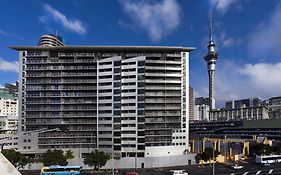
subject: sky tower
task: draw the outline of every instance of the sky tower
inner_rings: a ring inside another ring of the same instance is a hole
[[[209,43],[207,47],[208,49],[208,53],[204,58],[207,63],[209,79],[209,101],[210,113],[214,108],[215,110],[215,91],[214,87],[215,73],[215,65],[218,55],[218,54],[215,49],[215,44],[213,40],[212,25],[212,20],[210,17],[210,39]],[[210,121],[210,118],[209,119]]]

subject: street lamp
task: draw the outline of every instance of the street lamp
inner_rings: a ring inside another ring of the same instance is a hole
[[[215,142],[213,142],[213,175],[215,175],[215,169],[214,160],[215,162],[214,156]]]

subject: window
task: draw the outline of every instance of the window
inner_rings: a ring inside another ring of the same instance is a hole
[[[143,61],[139,61],[138,64],[138,66],[145,66],[145,62]]]
[[[145,90],[143,89],[138,89],[138,94],[144,94],[145,92]]]
[[[138,73],[144,73],[145,71],[145,69],[143,68],[138,68]]]
[[[121,66],[121,61],[114,61],[114,66]]]
[[[145,111],[143,110],[138,110],[138,115],[144,115]]]
[[[119,89],[114,89],[114,94],[120,94],[121,92],[121,90]]]
[[[119,68],[114,68],[114,73],[121,73],[121,69]]]
[[[120,101],[121,99],[121,97],[119,96],[114,96],[114,101]]]
[[[114,115],[121,115],[121,111],[119,110],[114,110]]]
[[[121,80],[121,75],[114,75],[114,80]]]

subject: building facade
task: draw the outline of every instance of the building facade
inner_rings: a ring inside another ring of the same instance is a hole
[[[281,97],[273,97],[268,100],[269,116],[271,118],[281,118]]]
[[[49,34],[45,34],[47,35],[42,35],[39,41],[38,45],[41,46],[53,47],[58,46],[64,46],[63,38],[57,35]]]
[[[213,110],[211,113],[211,120],[214,121],[221,121],[240,120],[252,120],[263,119],[267,119],[269,118],[268,111],[268,107],[266,106],[261,106],[245,107],[244,105],[244,107],[229,109],[223,108],[219,110]]]
[[[20,52],[20,104],[19,108],[20,114],[19,127],[21,131],[38,132],[38,141],[36,147],[40,150],[55,148],[69,149],[78,148],[82,152],[88,152],[95,148],[108,152],[113,152],[123,157],[145,157],[162,148],[173,150],[185,150],[188,146],[189,82],[189,53],[194,48],[172,47],[148,47],[140,46],[130,47],[126,46],[114,47],[92,46],[36,47],[24,47],[16,46],[12,48]],[[186,137],[175,137],[175,132],[179,132]],[[55,128],[68,128],[65,133]],[[168,153],[162,152],[163,156],[171,154],[172,150]]]
[[[193,94],[193,89],[190,85],[189,90],[189,119],[190,121],[195,120],[194,109],[194,94],[193,96],[194,92]]]
[[[14,85],[6,84],[5,87],[0,89],[0,143],[1,149],[17,149],[18,147],[18,138],[17,134],[18,126],[18,97],[17,90]]]
[[[257,98],[251,98],[243,99],[228,101],[225,103],[225,108],[227,109],[231,109],[245,107],[253,107],[260,106],[261,104],[261,99],[256,97]]]
[[[209,121],[209,110],[210,112],[209,105],[209,98],[207,97],[198,97],[196,98],[195,98],[194,115],[194,120],[205,121]]]

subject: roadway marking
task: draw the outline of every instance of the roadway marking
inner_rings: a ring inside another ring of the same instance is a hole
[[[261,172],[261,170],[257,172],[256,175],[260,174]]]
[[[272,174],[273,170],[272,168],[268,173],[268,174]]]
[[[233,174],[229,174],[231,175],[235,175],[235,173],[231,173]]]
[[[246,172],[242,175],[246,175],[250,172]]]

